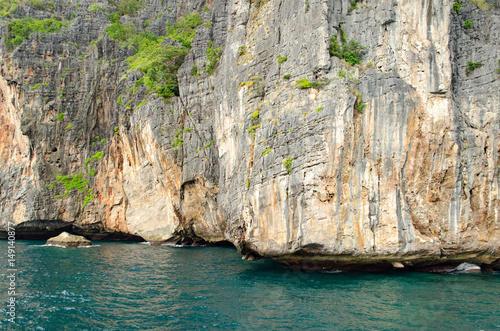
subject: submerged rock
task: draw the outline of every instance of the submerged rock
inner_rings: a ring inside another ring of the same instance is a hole
[[[88,240],[82,236],[73,235],[66,232],[62,232],[61,234],[55,237],[51,238],[47,240],[47,245],[56,245],[63,246],[69,248],[75,248],[79,247],[90,246],[92,245],[91,241]]]

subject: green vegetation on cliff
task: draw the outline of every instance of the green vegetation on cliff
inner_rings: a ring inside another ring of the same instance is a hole
[[[109,5],[113,6],[116,8],[117,12],[111,14],[110,16],[116,13],[119,16],[129,15],[130,16],[134,15],[137,11],[146,7],[143,1],[141,0],[124,0],[120,1],[112,0],[108,0]]]
[[[208,46],[206,53],[207,58],[209,61],[209,63],[206,68],[205,72],[211,75],[213,74],[218,66],[220,58],[222,54],[223,48],[222,46],[217,48],[214,47],[214,43],[211,41]]]
[[[358,2],[360,2],[363,0],[352,0],[351,2],[350,0],[350,5],[348,9],[348,13],[352,12],[353,10],[358,8],[357,6]]]
[[[0,16],[2,17],[6,17],[13,13],[17,10],[18,5],[20,1],[18,0],[1,0],[0,3]]]
[[[337,35],[332,36],[330,42],[329,51],[331,56],[335,56],[339,58],[344,60],[351,65],[360,64],[363,56],[365,52],[365,47],[359,43],[355,41],[351,40],[347,42],[346,36],[343,30],[342,24],[339,24],[340,38],[341,44],[339,44]]]
[[[476,62],[469,61],[466,70],[466,74],[467,76],[476,69],[481,68],[483,65],[484,64],[480,62],[474,63]]]
[[[178,88],[177,73],[191,47],[191,41],[195,36],[195,31],[197,27],[203,23],[198,14],[188,14],[179,19],[173,26],[168,25],[167,37],[156,37],[153,33],[145,31],[137,31],[136,27],[131,23],[122,24],[116,21],[105,29],[110,37],[121,43],[125,47],[134,47],[136,51],[135,55],[129,57],[127,60],[130,66],[129,72],[133,70],[138,70],[145,75],[135,82],[132,92],[135,92],[140,85],[144,85],[149,93],[155,92],[166,100],[178,94]],[[183,46],[175,46],[166,38],[170,38],[180,42]]]
[[[24,41],[30,37],[32,33],[36,32],[43,33],[53,33],[60,32],[64,28],[68,28],[69,22],[64,20],[48,19],[39,20],[28,17],[20,19],[12,19],[8,24],[8,37],[6,37],[5,42],[8,49],[11,50],[20,45]]]
[[[283,161],[283,164],[285,168],[289,175],[291,174],[292,168],[292,160],[293,162],[292,158],[288,157],[290,158],[287,158],[287,159]]]
[[[20,5],[27,5],[32,7],[38,10],[46,10],[47,8],[54,11],[54,4],[51,2],[45,2],[41,0],[0,0],[0,16],[3,18],[8,17],[15,13]]]
[[[191,47],[191,40],[195,38],[196,33],[195,31],[197,27],[203,23],[198,13],[194,14],[187,14],[183,17],[182,17],[172,26],[168,22],[167,27],[168,31],[166,37],[172,38],[174,40],[181,42],[183,46],[190,49]]]
[[[74,175],[67,175],[65,176],[60,174],[56,175],[55,183],[46,186],[51,189],[55,189],[59,186],[61,186],[65,189],[63,194],[55,195],[55,198],[61,198],[65,197],[69,194],[71,190],[76,190],[85,194],[83,201],[82,208],[84,208],[88,203],[94,199],[93,189],[94,188],[90,186],[89,181],[90,178],[96,175],[95,170],[91,167],[90,163],[93,161],[97,161],[101,160],[103,156],[103,152],[101,151],[93,155],[85,161],[85,171],[83,171]]]
[[[344,59],[351,65],[360,64],[362,57],[364,53],[364,47],[359,44],[359,43],[352,40],[340,46],[337,39],[337,35],[331,37],[330,46],[329,52],[331,56],[335,56],[339,58]]]
[[[487,0],[471,0],[471,2],[475,4],[479,9],[484,10],[489,10],[489,3],[488,5]]]

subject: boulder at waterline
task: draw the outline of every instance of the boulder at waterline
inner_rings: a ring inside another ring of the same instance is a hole
[[[74,248],[86,246],[90,246],[92,245],[91,241],[88,240],[82,236],[73,235],[66,232],[62,232],[61,234],[55,237],[51,238],[47,240],[47,245],[56,245],[63,246],[69,248]]]

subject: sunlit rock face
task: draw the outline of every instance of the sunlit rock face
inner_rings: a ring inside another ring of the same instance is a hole
[[[179,95],[166,102],[140,85],[136,92],[128,92],[144,73],[131,70],[126,59],[134,54],[133,48],[122,47],[105,33],[109,12],[89,11],[90,2],[54,2],[56,15],[73,20],[68,29],[56,34],[34,34],[12,52],[2,45],[0,124],[0,226],[5,229],[10,221],[27,231],[34,226],[41,233],[71,224],[73,232],[85,235],[117,234],[124,238],[142,238],[150,242],[205,243],[232,242],[246,258],[271,257],[285,263],[308,268],[340,268],[351,265],[371,265],[406,267],[462,262],[491,264],[499,257],[500,237],[499,211],[500,15],[499,3],[491,0],[488,12],[465,0],[458,14],[450,1],[361,0],[354,9],[349,1],[273,0],[252,4],[247,1],[144,1],[146,7],[120,20],[145,29],[159,36],[166,34],[166,26],[187,13],[196,11],[206,23],[198,27],[190,50],[178,72]],[[365,47],[361,63],[353,66],[329,52],[331,37],[336,35],[339,45],[355,41]],[[90,193],[73,189],[60,199],[65,189],[52,187],[58,175],[80,174],[87,176]],[[210,61],[206,49],[223,46],[222,55],[213,75],[203,71]],[[45,18],[50,14],[25,7],[15,15]],[[474,70],[467,70],[470,62],[483,64]]]

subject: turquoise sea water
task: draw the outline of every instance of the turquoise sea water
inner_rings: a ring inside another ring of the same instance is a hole
[[[391,329],[485,330],[500,329],[500,274],[440,275],[401,272],[378,274],[356,273],[308,273],[291,269],[269,260],[252,262],[242,261],[240,255],[232,248],[150,246],[137,243],[96,242],[97,247],[74,249],[42,246],[44,242],[30,241],[16,241],[16,260],[18,267],[16,325],[7,321],[7,282],[5,274],[7,265],[7,241],[0,241],[1,270],[0,299],[2,303],[0,329],[33,330],[124,330],[132,329],[181,330],[221,329],[226,330],[314,330],[340,329],[384,330]]]

